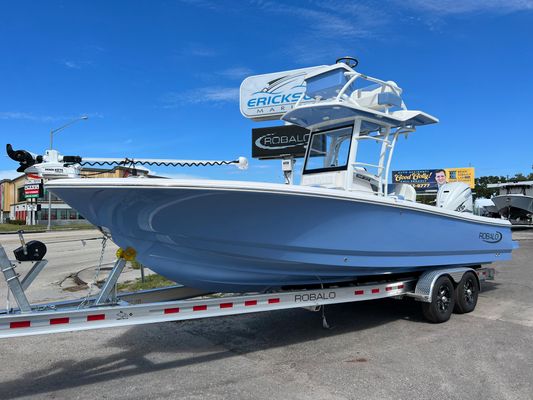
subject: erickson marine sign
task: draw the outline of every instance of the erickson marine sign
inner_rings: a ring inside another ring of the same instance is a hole
[[[275,73],[252,76],[245,79],[242,83],[240,89],[240,111],[244,117],[257,121],[279,119],[281,115],[292,109],[294,105],[305,93],[305,84],[304,79],[306,74],[323,66],[306,68]]]

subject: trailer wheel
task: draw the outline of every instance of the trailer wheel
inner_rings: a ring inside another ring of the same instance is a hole
[[[466,272],[457,286],[455,293],[455,303],[454,312],[460,314],[472,312],[475,308],[477,304],[478,297],[479,291],[479,286],[477,278],[473,272]]]
[[[422,309],[424,317],[429,321],[433,323],[441,323],[449,320],[454,309],[455,301],[454,286],[450,279],[446,276],[441,276],[436,281],[434,285],[431,301],[430,303],[422,303]]]

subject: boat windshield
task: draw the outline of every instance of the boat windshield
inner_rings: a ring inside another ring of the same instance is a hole
[[[344,127],[338,128],[322,132],[313,133],[310,142],[310,149],[307,156],[303,173],[315,173],[329,171],[347,170],[351,139],[353,129],[353,125]]]

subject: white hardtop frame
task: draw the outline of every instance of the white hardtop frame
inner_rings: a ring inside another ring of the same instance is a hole
[[[385,81],[362,74],[343,63],[338,63],[307,74],[305,79],[309,90],[310,82],[322,78],[326,79],[333,73],[344,76],[344,83],[340,82],[337,88],[329,88],[329,92],[336,95],[324,98],[318,95],[312,99],[301,97],[292,110],[287,113],[281,118],[290,123],[297,123],[299,113],[319,109],[330,109],[332,113],[344,106],[353,111],[353,115],[339,119],[335,119],[328,116],[305,127],[311,130],[305,162],[308,163],[312,149],[313,135],[337,128],[343,124],[353,126],[349,154],[346,169],[342,171],[328,172],[327,168],[317,173],[302,170],[302,185],[327,187],[355,191],[369,192],[381,196],[389,196],[388,179],[392,157],[399,135],[414,132],[416,126],[439,122],[436,118],[420,111],[408,110],[404,102],[400,97],[402,90],[395,82]],[[371,140],[381,143],[377,163],[362,162],[357,160],[358,146],[361,140]],[[390,94],[395,101],[395,105],[380,102],[379,94]],[[354,87],[357,81],[368,81],[372,86]],[[375,168],[375,173],[366,172],[366,167]]]

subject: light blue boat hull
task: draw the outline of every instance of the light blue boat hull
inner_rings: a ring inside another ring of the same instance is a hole
[[[355,200],[303,194],[249,190],[232,190],[201,188],[99,187],[73,188],[52,186],[51,191],[73,207],[92,223],[110,230],[114,242],[122,248],[131,247],[137,250],[137,259],[156,272],[186,286],[218,292],[263,291],[284,286],[305,285],[352,280],[362,276],[418,272],[435,267],[453,265],[476,265],[510,259],[514,247],[509,226],[478,222],[402,207]]]

